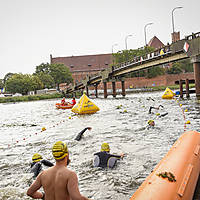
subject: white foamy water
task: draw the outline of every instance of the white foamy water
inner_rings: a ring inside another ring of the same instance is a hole
[[[81,193],[90,198],[96,200],[108,199],[115,200],[128,200],[157,164],[168,151],[173,144],[184,131],[184,122],[182,110],[189,109],[185,114],[186,119],[192,122],[186,126],[186,130],[194,130],[199,131],[200,111],[200,105],[196,103],[196,99],[194,95],[188,100],[182,100],[178,103],[174,100],[161,100],[162,92],[155,93],[146,93],[130,94],[123,98],[119,98],[119,96],[115,99],[110,96],[106,99],[101,98],[92,100],[101,110],[95,114],[79,116],[74,116],[70,110],[57,110],[54,105],[59,100],[49,100],[9,104],[0,104],[0,167],[1,171],[0,176],[0,199],[5,200],[25,200],[32,199],[26,196],[27,189],[32,181],[32,175],[29,171],[32,155],[39,152],[44,158],[54,162],[51,152],[51,147],[56,141],[61,140],[67,143],[70,153],[71,162],[69,168],[75,171],[79,178],[79,185]],[[117,165],[114,169],[101,170],[92,166],[93,154],[99,151],[102,142],[109,142],[112,153],[124,153],[127,155]],[[158,106],[163,104],[164,108],[154,112],[164,113],[169,112],[165,117],[160,118],[154,114],[148,114],[150,106]],[[74,139],[79,132],[84,128],[89,126],[92,127],[92,131],[86,131],[81,141],[75,141]],[[156,124],[155,128],[147,130],[146,128],[148,119],[154,119]],[[41,132],[42,127],[45,127],[47,131]],[[149,97],[153,98],[155,101],[151,100]],[[116,108],[121,105],[120,109]],[[178,106],[182,103],[182,107]]]

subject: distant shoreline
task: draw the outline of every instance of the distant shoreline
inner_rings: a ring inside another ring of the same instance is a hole
[[[0,97],[0,103],[7,103],[20,102],[35,101],[40,100],[51,99],[62,98],[63,96],[63,94],[61,93],[53,93],[55,94],[50,94],[32,95],[19,96],[11,97]],[[146,92],[150,92],[163,91],[168,87],[172,90],[179,90],[179,85],[174,85],[170,86],[158,86],[143,88],[136,88],[126,89],[126,94],[135,93]],[[95,97],[94,91],[93,90],[89,90],[89,97]],[[121,89],[118,89],[116,92],[117,95],[120,95],[121,93]],[[98,89],[98,94],[103,94],[103,91],[99,91]],[[108,91],[108,95],[112,95],[110,91],[112,90]]]

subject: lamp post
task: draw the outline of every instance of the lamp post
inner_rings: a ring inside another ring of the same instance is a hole
[[[131,37],[133,35],[127,35],[125,38],[125,47],[127,51],[127,41],[128,37]]]
[[[118,45],[119,44],[116,44],[112,45],[112,65],[114,65],[113,50],[113,47]]]
[[[113,55],[113,50],[114,46],[117,46],[119,44],[116,44],[112,45],[112,53]]]
[[[175,7],[172,11],[172,22],[173,34],[174,32],[174,12],[176,9],[180,9],[184,7]]]
[[[145,41],[145,46],[147,46],[146,31],[146,29],[148,25],[152,25],[154,23],[149,23],[145,25],[144,28]]]

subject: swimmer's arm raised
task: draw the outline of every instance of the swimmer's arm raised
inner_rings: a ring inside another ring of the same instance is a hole
[[[41,172],[34,182],[32,184],[28,190],[27,191],[27,195],[35,199],[42,199],[43,197],[43,193],[38,191],[41,187],[42,186],[41,181],[41,176],[42,172]]]
[[[78,187],[78,180],[77,176],[73,171],[72,173],[71,171],[70,176],[68,180],[67,188],[69,193],[69,195],[71,199],[72,200],[89,200],[89,199],[81,195]]]

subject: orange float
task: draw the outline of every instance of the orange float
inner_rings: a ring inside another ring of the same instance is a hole
[[[153,171],[146,179],[129,200],[186,200],[192,200],[199,175],[200,171],[200,133],[195,131],[188,131],[181,135],[180,137],[174,144],[169,151],[165,156],[158,164]]]
[[[63,105],[60,103],[56,103],[56,108],[59,109],[70,109],[74,106],[73,105],[69,103],[65,105]]]

